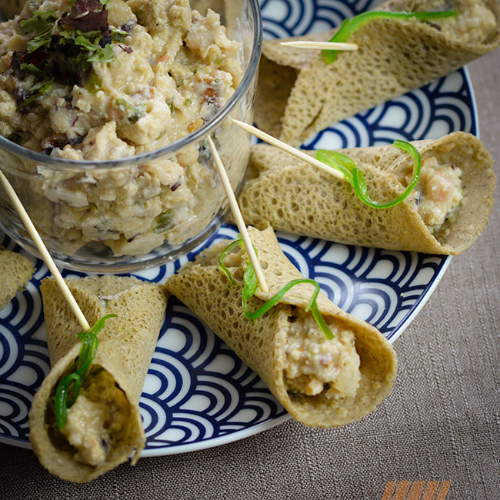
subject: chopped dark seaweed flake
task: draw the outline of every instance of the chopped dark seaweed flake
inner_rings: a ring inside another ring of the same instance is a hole
[[[131,20],[130,20],[126,23],[120,26],[120,30],[130,34],[135,26],[136,24],[136,23],[133,19]]]
[[[101,48],[104,48],[106,45],[111,44],[112,40],[112,33],[108,28],[102,35],[99,44]]]
[[[179,181],[177,182],[173,185],[170,188],[171,192],[174,192],[183,184]]]

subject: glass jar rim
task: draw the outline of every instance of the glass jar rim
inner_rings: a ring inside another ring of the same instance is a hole
[[[254,23],[253,28],[254,43],[246,71],[238,87],[228,101],[214,117],[195,131],[164,147],[137,155],[113,160],[75,160],[52,157],[29,149],[0,136],[0,147],[11,153],[29,160],[38,162],[57,170],[63,170],[67,168],[89,170],[109,169],[130,166],[139,163],[154,160],[160,157],[177,153],[185,147],[209,134],[218,127],[240,100],[250,86],[256,74],[259,64],[262,46],[263,28],[260,8],[257,0],[248,0],[250,5]]]

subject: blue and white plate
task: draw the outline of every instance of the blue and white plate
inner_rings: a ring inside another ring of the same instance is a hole
[[[140,403],[148,443],[143,456],[174,454],[215,446],[249,436],[287,420],[289,416],[252,371],[196,317],[176,299],[172,297]],[[376,326],[392,342],[402,333],[429,297],[451,261],[446,257],[354,247],[280,233],[281,247],[304,275],[318,281],[326,294],[339,306]],[[471,85],[464,69],[443,79],[331,127],[308,142],[307,146],[318,148],[357,147],[392,143],[395,139],[414,140],[440,137],[455,130],[478,133]],[[19,294],[0,314],[0,442],[29,448],[28,413],[32,398],[50,368],[39,288],[41,279],[48,275],[48,269],[38,260],[35,274],[25,292]],[[339,24],[344,17],[351,17],[375,4],[367,0],[261,0],[266,38],[289,36],[324,30]],[[225,225],[215,235],[187,256],[175,262],[137,274],[139,278],[162,283],[194,255],[217,239],[236,238],[235,228]],[[13,250],[24,252],[0,232],[0,243]],[[66,277],[84,276],[74,272],[65,272]]]

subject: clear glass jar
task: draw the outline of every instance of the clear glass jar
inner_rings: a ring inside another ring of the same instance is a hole
[[[237,191],[241,186],[249,157],[250,137],[230,121],[229,116],[251,124],[262,37],[260,11],[257,0],[191,0],[191,7],[204,15],[208,7],[221,15],[221,22],[227,29],[228,38],[241,43],[239,58],[244,72],[240,84],[224,106],[208,121],[188,135],[162,148],[119,160],[81,161],[56,158],[32,151],[0,136],[0,166],[18,194],[55,260],[65,267],[77,270],[101,272],[124,272],[159,264],[185,253],[216,230],[228,209],[227,202],[206,138],[212,136],[226,168],[233,188]],[[30,252],[37,255],[37,251],[4,191],[0,187],[0,225],[5,232]]]

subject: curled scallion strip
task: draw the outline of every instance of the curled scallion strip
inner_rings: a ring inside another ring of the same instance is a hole
[[[316,281],[309,279],[299,279],[293,280],[288,283],[269,300],[264,303],[260,308],[253,312],[248,311],[248,301],[254,296],[258,286],[258,281],[252,264],[249,261],[243,277],[242,304],[245,318],[252,320],[258,319],[279,303],[279,302],[290,289],[299,284],[310,284],[314,286],[315,290],[305,310],[306,313],[310,310],[316,322],[328,340],[332,340],[334,336],[320,312],[317,305],[317,298],[320,291],[320,286]],[[222,271],[228,277],[232,284],[237,284],[229,269],[224,265],[224,261],[232,250],[238,246],[243,244],[240,238],[230,244],[219,256],[219,266]]]
[[[393,18],[405,20],[409,20],[413,18],[424,21],[436,19],[440,19],[457,16],[458,14],[457,10],[445,10],[447,11],[427,12],[399,12],[377,11],[370,11],[362,13],[351,19],[345,19],[336,33],[331,39],[330,42],[346,43],[355,31],[368,22],[374,19],[383,18]],[[330,64],[334,62],[339,51],[335,50],[324,50],[322,53],[326,63]]]
[[[421,157],[417,149],[411,144],[404,141],[396,140],[393,144],[395,147],[405,151],[410,155],[414,163],[412,176],[412,180],[408,186],[399,196],[388,202],[382,202],[374,200],[368,195],[368,189],[364,174],[350,157],[334,151],[318,150],[316,156],[318,160],[343,173],[347,181],[354,189],[361,201],[372,208],[385,209],[393,207],[405,200],[413,190],[417,184],[420,176],[421,166]]]
[[[77,336],[81,341],[80,353],[74,364],[74,369],[71,373],[67,374],[60,380],[56,389],[55,400],[55,413],[57,426],[60,430],[66,425],[67,419],[67,409],[71,407],[77,400],[81,387],[88,373],[97,351],[98,345],[97,335],[102,329],[109,318],[118,316],[115,314],[110,314],[100,319],[92,328],[85,332],[78,333]]]

